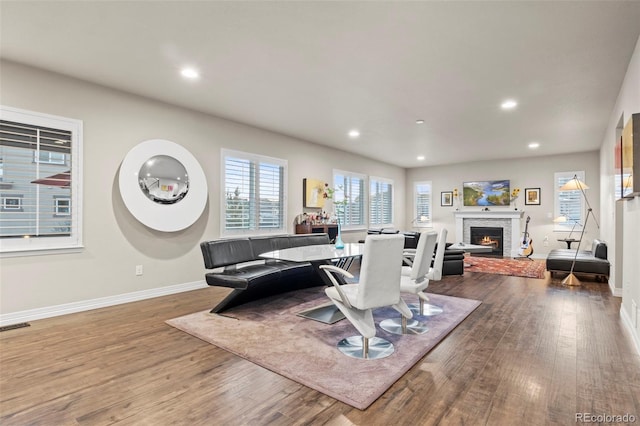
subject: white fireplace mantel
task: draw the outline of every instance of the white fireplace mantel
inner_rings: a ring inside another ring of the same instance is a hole
[[[474,221],[491,222],[506,224],[506,228],[510,228],[510,235],[505,235],[504,250],[504,254],[513,257],[517,256],[518,251],[521,244],[520,238],[521,230],[521,220],[525,211],[515,210],[494,210],[484,211],[455,211],[454,214],[456,226],[455,228],[456,242],[470,243],[465,237],[465,224],[466,220],[468,224]]]

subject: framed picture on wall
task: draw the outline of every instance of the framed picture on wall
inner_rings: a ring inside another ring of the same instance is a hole
[[[320,208],[324,207],[324,199],[323,195],[325,186],[323,181],[315,179],[304,178],[303,181],[303,207],[308,208]]]
[[[453,192],[451,191],[447,191],[445,192],[441,192],[441,206],[453,206]]]
[[[539,205],[541,204],[540,199],[540,188],[525,188],[525,205]]]

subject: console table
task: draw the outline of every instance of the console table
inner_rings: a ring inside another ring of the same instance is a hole
[[[334,241],[337,235],[338,231],[338,224],[318,224],[314,225],[308,224],[296,224],[295,227],[295,233],[298,234],[324,233],[328,234],[330,241]]]

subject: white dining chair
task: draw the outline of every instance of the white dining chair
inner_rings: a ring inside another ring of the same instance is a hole
[[[403,318],[412,318],[412,313],[400,295],[400,285],[404,237],[400,235],[369,235],[365,241],[359,279],[358,283],[350,284],[340,284],[336,278],[336,274],[350,279],[354,278],[352,274],[334,265],[323,265],[319,267],[327,274],[333,285],[324,290],[327,295],[357,330],[361,335],[344,338],[338,344],[338,349],[346,355],[354,358],[373,359],[383,358],[392,354],[394,350],[392,343],[382,338],[376,336],[376,329],[373,317],[373,309],[390,306],[402,314]]]

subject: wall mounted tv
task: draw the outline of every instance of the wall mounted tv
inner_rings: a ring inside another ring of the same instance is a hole
[[[510,180],[493,180],[491,181],[472,181],[463,183],[463,206],[508,206],[510,203]]]

